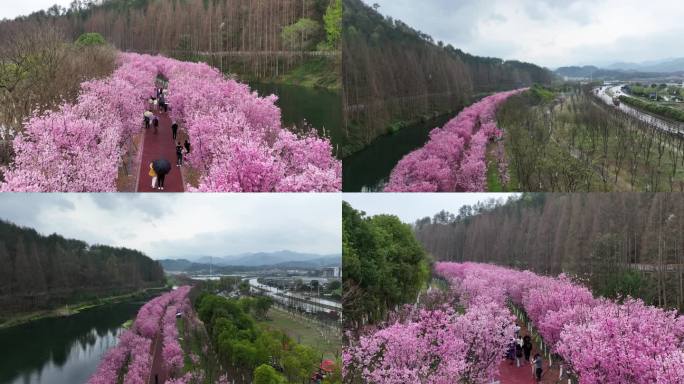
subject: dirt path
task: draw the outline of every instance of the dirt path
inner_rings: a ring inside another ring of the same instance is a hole
[[[158,131],[155,135],[153,126],[145,130],[142,146],[141,162],[137,186],[137,192],[184,192],[184,184],[180,170],[176,165],[176,154],[175,149],[176,143],[173,141],[171,127],[171,120],[167,114],[159,112],[157,113],[160,122]],[[171,163],[172,168],[165,178],[164,187],[163,191],[151,188],[151,178],[149,175],[149,164],[153,161],[162,158],[167,160]]]

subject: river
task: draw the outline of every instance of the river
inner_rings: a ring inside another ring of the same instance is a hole
[[[343,120],[342,113],[342,103],[340,94],[323,88],[314,88],[290,85],[270,83],[250,82],[250,87],[262,96],[273,94],[278,96],[277,104],[281,111],[281,118],[285,126],[296,126],[301,129],[305,121],[311,126],[315,127],[320,134],[328,136],[334,148],[338,147],[344,139],[342,125]]]
[[[0,384],[84,384],[96,369],[102,357],[107,350],[117,344],[119,334],[123,331],[122,323],[134,318],[138,310],[146,302],[141,300],[108,305],[92,308],[71,316],[38,320],[22,325],[0,330]]]
[[[432,129],[442,126],[457,114],[456,113],[443,115],[434,119],[405,127],[395,133],[381,136],[376,139],[369,145],[362,150],[347,157],[343,160],[343,192],[369,192],[380,191],[383,185],[388,181],[391,171],[404,156],[425,144]]]

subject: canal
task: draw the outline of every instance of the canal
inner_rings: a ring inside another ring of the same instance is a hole
[[[124,330],[123,325],[127,320],[135,318],[138,310],[146,301],[138,300],[95,307],[71,316],[41,319],[22,325],[0,330],[0,384],[76,384],[85,383],[95,370],[106,351],[117,344],[120,333]]]

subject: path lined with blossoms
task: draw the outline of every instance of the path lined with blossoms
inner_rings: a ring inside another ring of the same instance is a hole
[[[102,359],[96,371],[86,383],[91,384],[108,384],[117,383],[119,376],[125,372],[122,382],[141,384],[154,382],[153,372],[159,374],[161,379],[180,375],[183,364],[183,352],[179,344],[176,322],[176,313],[191,311],[188,295],[190,290],[190,286],[184,286],[151,300],[141,307],[131,328],[121,334],[118,345],[108,351]],[[159,355],[159,348],[161,348],[161,357],[152,358]],[[155,337],[160,341],[155,346]],[[163,365],[160,369],[159,362]]]
[[[503,384],[534,383],[530,366],[526,364],[518,369],[504,358],[513,340],[515,321],[529,325],[538,348],[535,352],[542,354],[546,369],[543,377],[544,383],[556,383],[563,371],[566,378],[568,372],[582,384],[681,384],[684,377],[684,316],[645,304],[640,300],[629,298],[620,303],[603,298],[595,298],[589,289],[565,276],[549,277],[487,264],[439,262],[435,266],[435,274],[450,282],[450,291],[432,290],[415,305],[408,305],[392,313],[387,322],[365,332],[356,340],[351,340],[343,355],[345,372],[354,380],[379,384],[396,384],[408,382],[426,384],[442,384],[456,382],[488,384],[497,379]],[[464,313],[456,312],[463,307]]]
[[[167,379],[166,375],[166,371],[164,368],[162,353],[163,353],[163,341],[162,336],[160,331],[155,337],[152,346],[151,355],[152,353],[152,360],[150,372],[150,377],[149,384],[161,384],[165,383]]]
[[[524,355],[520,360],[520,367],[517,366],[516,362],[507,359],[500,362],[496,379],[502,384],[524,384],[537,383],[534,378],[531,363],[525,360]],[[542,384],[554,384],[558,382],[559,371],[556,366],[550,368],[548,360],[544,359],[543,364],[543,369]],[[523,324],[517,323],[521,328],[520,333],[520,337],[530,334]],[[542,354],[534,342],[530,360],[532,360],[536,352]]]
[[[485,191],[487,166],[486,161],[487,143],[502,136],[503,132],[497,128],[495,116],[496,108],[508,98],[526,90],[526,88],[491,95],[466,108],[441,128],[436,128],[430,132],[429,139],[425,145],[402,158],[392,171],[388,182],[384,189],[387,192],[446,192]],[[504,151],[499,149],[496,153],[499,170],[503,185],[507,182],[507,169]]]
[[[618,384],[622,383],[649,384],[680,384],[684,373],[684,316],[678,316],[677,311],[669,311],[646,305],[640,300],[626,298],[622,304],[603,298],[594,298],[590,290],[563,275],[556,277],[541,276],[528,271],[519,271],[492,265],[473,263],[441,263],[435,265],[436,273],[450,281],[455,292],[469,300],[485,296],[508,301],[513,305],[524,310],[523,314],[539,332],[545,346],[547,360],[553,354],[561,357],[565,366],[570,368],[579,379],[581,384]]]
[[[186,160],[199,174],[196,186],[185,186],[185,190],[207,192],[335,192],[341,190],[342,163],[333,154],[333,148],[328,138],[319,137],[315,130],[302,135],[294,134],[281,125],[281,110],[275,104],[277,96],[261,97],[246,85],[225,77],[215,68],[203,63],[183,62],[169,58],[129,53],[119,53],[119,66],[110,77],[84,82],[76,102],[59,106],[56,110],[33,116],[24,124],[23,130],[13,141],[14,162],[0,170],[4,178],[0,191],[33,192],[114,192],[122,158],[133,136],[140,132],[147,99],[155,93],[155,81],[159,75],[169,80],[167,101],[171,108],[170,116],[186,130],[192,149]]]
[[[151,178],[149,175],[149,164],[153,161],[159,159],[167,159],[172,165],[171,170],[165,177],[164,188],[163,192],[184,192],[184,185],[180,168],[175,166],[176,162],[175,142],[173,141],[171,127],[172,122],[167,113],[162,113],[158,112],[159,124],[158,133],[154,134],[154,127],[151,126],[145,130],[142,148],[140,168],[138,178],[137,192],[162,192],[151,187]]]

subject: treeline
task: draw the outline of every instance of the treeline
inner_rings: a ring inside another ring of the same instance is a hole
[[[533,88],[528,92],[510,98],[497,112],[498,125],[505,131],[505,145],[511,179],[509,185],[512,190],[562,192],[591,191],[684,191],[684,140],[660,127],[643,121],[607,104],[596,96],[590,87],[584,87],[567,85],[553,89]]]
[[[377,323],[385,320],[387,313],[398,305],[415,302],[418,293],[425,284],[430,274],[430,261],[422,247],[413,234],[410,226],[401,222],[398,217],[389,215],[366,216],[364,212],[356,210],[347,202],[343,202],[342,211],[343,231],[343,307],[344,329],[355,330],[367,323]]]
[[[64,238],[56,234],[44,236],[32,229],[22,227],[0,220],[0,314],[54,308],[64,304],[90,299],[99,296],[132,292],[143,288],[164,285],[165,279],[160,264],[136,250],[98,245],[89,245],[82,241]]]
[[[679,109],[647,101],[632,97],[621,95],[619,98],[620,101],[637,108],[645,111],[681,122],[684,122],[684,110]]]
[[[34,23],[24,25],[15,23],[0,22],[0,100],[0,164],[5,165],[9,163],[12,156],[11,140],[22,129],[22,125],[32,112],[50,110],[55,108],[64,101],[71,102],[76,99],[82,81],[107,76],[114,70],[116,54],[110,46],[103,44],[74,43],[73,39],[62,30],[51,25]]]
[[[144,53],[160,53],[184,60],[201,60],[230,73],[237,73],[255,78],[277,77],[310,58],[333,57],[338,48],[341,23],[341,0],[124,0],[82,1],[76,0],[69,9],[56,6],[10,22],[23,24],[50,23],[65,31],[74,39],[85,32],[99,32],[112,44],[120,50]]]
[[[684,196],[680,193],[626,193],[592,193],[572,194],[550,193],[524,194],[505,202],[492,200],[475,206],[464,206],[455,214],[443,211],[431,218],[427,217],[414,223],[416,236],[428,252],[440,260],[489,262],[550,275],[565,273],[575,275],[584,280],[599,294],[611,297],[630,295],[641,298],[654,305],[684,309]]]
[[[194,301],[194,305],[200,318],[205,324],[214,348],[217,353],[221,364],[231,379],[238,383],[255,383],[260,384],[308,382],[312,374],[317,372],[321,360],[313,348],[293,341],[282,331],[262,328],[257,322],[255,318],[263,319],[272,301],[267,297],[231,299],[203,292]],[[340,377],[331,377],[325,382],[332,383],[341,382]]]
[[[377,10],[359,0],[344,0],[342,74],[345,123],[348,144],[343,153],[347,155],[362,148],[378,136],[387,133],[390,126],[440,113],[460,110],[464,106],[483,93],[516,88],[536,83],[546,83],[552,81],[553,75],[550,71],[532,64],[498,59],[473,56],[442,42],[435,43],[431,37],[410,27],[401,21],[383,17]]]

